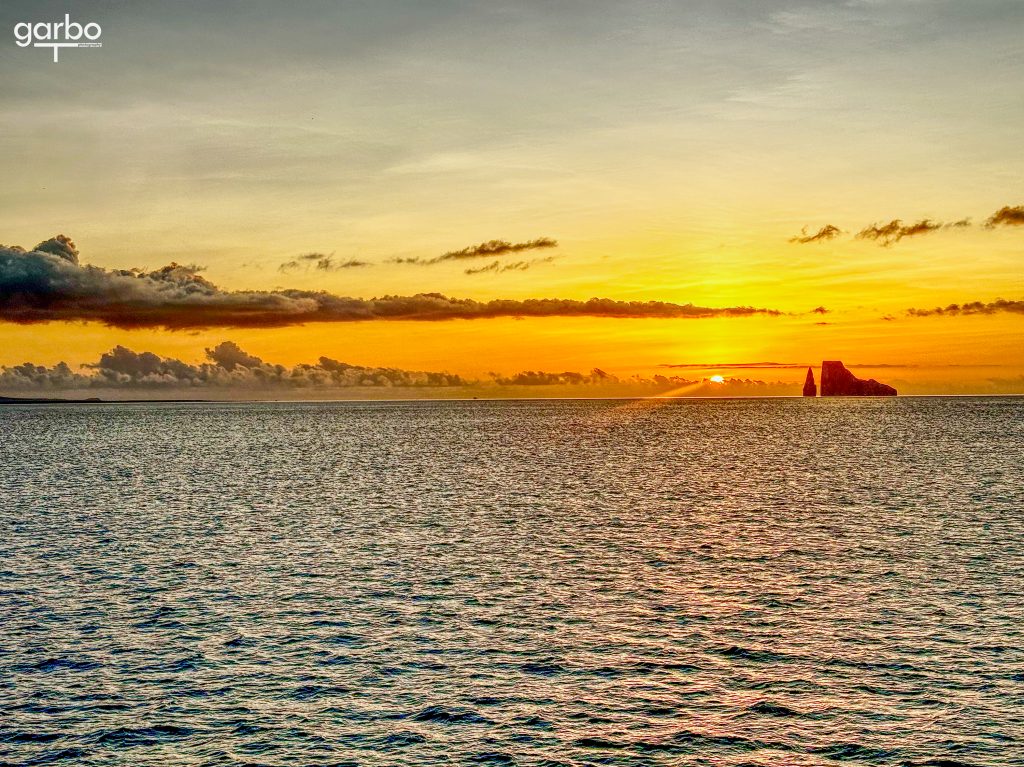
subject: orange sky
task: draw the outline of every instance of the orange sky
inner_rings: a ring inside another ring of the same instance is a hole
[[[785,315],[680,320],[567,318],[322,323],[270,329],[122,330],[91,324],[0,325],[0,364],[88,364],[116,344],[195,362],[224,339],[278,363],[312,362],[322,355],[358,364],[484,375],[491,371],[607,369],[620,375],[654,375],[666,363],[819,362],[824,358],[897,367],[858,371],[897,384],[902,392],[1024,391],[1024,313],[910,318],[907,309],[1024,298],[1024,226],[983,226],[998,208],[1024,204],[1024,157],[1019,153],[1024,12],[939,2],[927,10],[931,33],[901,4],[823,4],[814,9],[767,1],[756,8],[598,5],[586,17],[526,2],[514,10],[418,8],[411,17],[392,9],[294,11],[278,20],[275,6],[228,19],[216,9],[192,9],[171,21],[148,7],[90,10],[110,37],[102,49],[71,51],[58,65],[12,44],[3,46],[0,242],[29,247],[62,231],[75,239],[83,262],[109,269],[196,263],[221,290],[315,289],[362,298],[430,292],[471,299],[592,298],[771,308]],[[522,242],[541,237],[557,239],[557,249],[427,266],[393,263],[394,258],[426,259],[492,239]],[[887,245],[854,236],[865,227],[894,220],[951,223],[966,218],[972,225],[910,236]],[[310,251],[369,265],[334,271],[278,268]],[[832,240],[796,245],[790,238],[830,223],[844,232]],[[464,273],[493,260],[531,262],[523,271]],[[768,380],[803,380],[799,370],[733,373]]]

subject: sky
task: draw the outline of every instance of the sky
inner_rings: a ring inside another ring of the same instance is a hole
[[[287,368],[327,358],[367,368],[444,372],[467,379],[509,377],[523,371],[606,371],[615,377],[708,376],[803,383],[804,365],[837,358],[908,393],[1024,392],[1024,30],[1024,4],[1014,1],[845,0],[841,2],[422,2],[3,2],[0,22],[0,366],[67,364],[77,372],[118,346],[200,366],[225,342]],[[102,25],[101,49],[63,49],[56,64],[49,50],[16,45],[15,24],[62,20],[67,11],[75,21]],[[733,367],[767,360],[786,364],[766,370]]]

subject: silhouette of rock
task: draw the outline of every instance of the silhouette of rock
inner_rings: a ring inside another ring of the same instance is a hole
[[[803,388],[803,397],[817,397],[817,388],[813,374],[812,369],[808,366],[807,374]]]
[[[823,361],[821,373],[821,396],[897,396],[897,389],[872,379],[866,380],[855,377],[840,361]]]

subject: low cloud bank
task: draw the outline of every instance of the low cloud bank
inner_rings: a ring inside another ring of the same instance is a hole
[[[438,293],[420,293],[410,296],[385,296],[368,299],[338,296],[324,291],[288,290],[264,291],[224,291],[200,274],[200,267],[172,264],[153,271],[108,269],[80,263],[78,251],[70,238],[60,235],[29,249],[0,246],[0,321],[24,324],[53,321],[93,321],[124,329],[159,327],[174,330],[219,327],[280,327],[316,322],[357,322],[391,320],[435,321],[508,317],[579,317],[688,319],[783,314],[780,310],[747,306],[709,307],[658,301],[622,301],[604,298],[581,300],[550,298],[477,300],[452,298]]]
[[[0,388],[5,390],[104,389],[241,389],[245,390],[318,389],[361,387],[440,387],[463,386],[469,383],[460,376],[441,372],[429,372],[353,365],[321,356],[316,364],[301,364],[290,367],[268,362],[246,352],[233,342],[226,341],[206,351],[207,362],[193,364],[147,352],[138,353],[120,345],[102,355],[96,363],[85,366],[84,372],[75,372],[64,361],[50,368],[30,363],[0,368]]]
[[[619,383],[621,379],[595,367],[589,374],[574,372],[551,373],[542,371],[526,371],[510,376],[502,376],[496,373],[492,373],[492,379],[500,386],[554,386]]]
[[[118,346],[101,356],[99,360],[76,370],[64,362],[49,366],[27,363],[0,367],[0,390],[9,394],[37,395],[49,392],[105,391],[194,396],[302,396],[302,392],[363,391],[394,389],[463,391],[463,395],[484,395],[510,389],[524,392],[568,388],[578,390],[580,396],[588,396],[587,392],[608,395],[686,394],[704,396],[720,396],[794,393],[794,384],[730,378],[723,382],[663,375],[620,377],[596,368],[587,373],[528,371],[506,376],[495,372],[484,380],[468,379],[456,374],[353,365],[322,356],[315,364],[282,365],[269,362],[247,352],[233,342],[227,341],[206,350],[206,360],[197,364]]]

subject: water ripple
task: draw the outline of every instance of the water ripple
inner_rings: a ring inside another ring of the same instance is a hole
[[[284,404],[199,404],[6,407],[0,413],[0,765],[241,765],[280,766],[507,764],[555,767],[610,765],[997,767],[1024,764],[1024,460],[1024,400],[901,397],[894,401],[489,402]]]

